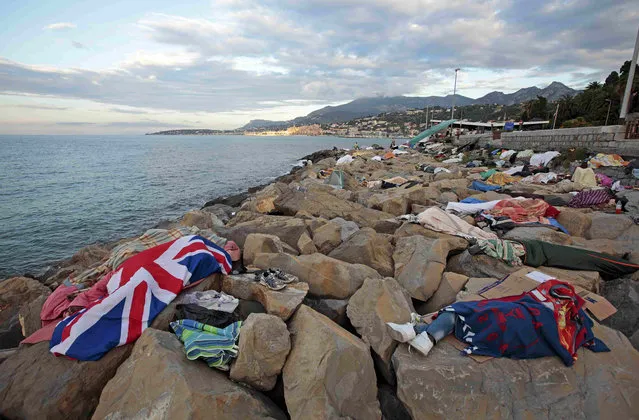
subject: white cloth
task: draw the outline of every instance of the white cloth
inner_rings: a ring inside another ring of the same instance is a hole
[[[350,164],[355,159],[350,155],[348,154],[342,157],[337,160],[336,165],[341,165]]]
[[[396,155],[408,154],[408,152],[403,150],[395,149],[394,151],[393,149],[393,154]]]
[[[516,153],[516,151],[514,150],[508,150],[502,153],[501,152],[500,158],[504,160],[506,160],[512,156],[512,155]]]
[[[537,166],[546,166],[552,159],[561,154],[557,151],[547,151],[549,152],[540,153],[532,155],[530,161],[530,165]]]
[[[523,183],[546,184],[553,180],[557,180],[557,174],[553,172],[546,173],[539,173],[524,178],[519,181]]]
[[[195,304],[206,308],[210,310],[222,311],[224,312],[231,313],[236,309],[239,304],[239,299],[236,298],[223,292],[219,292],[212,290],[207,291],[199,291],[187,293],[180,299],[180,303],[185,304]]]
[[[503,171],[505,174],[512,175],[519,172],[523,170],[524,166],[522,165],[523,166],[519,166],[513,167],[505,171]]]
[[[453,235],[468,239],[470,238],[491,239],[498,239],[497,235],[482,230],[477,227],[471,225],[457,216],[447,213],[443,210],[437,207],[431,207],[416,216],[418,223],[428,229]]]
[[[517,154],[517,159],[529,158],[530,157],[534,154],[534,151],[529,149],[522,151]]]
[[[439,172],[451,173],[451,171],[445,168],[441,167],[438,167],[434,169],[434,174],[441,173]]]
[[[382,161],[382,157],[380,156],[375,156],[371,158],[371,160],[376,161]]]

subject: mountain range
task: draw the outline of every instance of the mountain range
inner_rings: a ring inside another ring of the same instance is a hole
[[[420,109],[430,106],[450,107],[452,102],[452,95],[445,96],[411,97],[405,96],[360,98],[339,106],[328,106],[312,112],[305,116],[286,121],[252,120],[240,129],[244,130],[277,128],[295,125],[325,124],[345,122],[353,119],[376,115],[389,112],[401,112],[410,109]],[[456,94],[455,106],[499,104],[497,105],[512,105],[535,99],[539,96],[543,96],[551,102],[559,99],[565,95],[574,96],[580,92],[558,82],[554,82],[542,89],[535,86],[521,89],[511,94],[495,91],[489,93],[479,98],[475,99]]]

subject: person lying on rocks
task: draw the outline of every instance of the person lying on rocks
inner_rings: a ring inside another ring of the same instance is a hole
[[[451,334],[469,346],[461,353],[495,357],[508,357],[516,359],[536,358],[555,355],[560,357],[567,366],[571,366],[576,359],[578,349],[583,346],[595,352],[611,351],[603,342],[594,337],[592,330],[593,323],[583,310],[585,302],[575,291],[572,285],[553,279],[542,283],[535,289],[520,295],[475,301],[457,302],[442,309],[430,324],[425,323],[423,317],[413,313],[410,323],[403,324],[387,323],[389,335],[397,341],[405,342],[426,357],[435,344]]]

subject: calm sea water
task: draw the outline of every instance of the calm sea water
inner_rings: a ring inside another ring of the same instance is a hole
[[[352,146],[354,140],[330,137],[158,136],[17,136],[0,135],[0,279],[11,275],[41,272],[49,263],[68,257],[88,244],[140,234],[161,220],[175,218],[217,196],[240,192],[289,172],[300,157],[321,149]],[[388,143],[382,139],[359,139],[359,144]]]

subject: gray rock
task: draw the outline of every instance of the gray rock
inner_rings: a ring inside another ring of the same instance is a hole
[[[359,226],[355,222],[347,221],[342,218],[333,218],[330,222],[336,223],[341,226],[341,242],[346,241],[348,238],[359,230]]]
[[[639,330],[639,283],[632,280],[628,276],[626,277],[604,282],[601,286],[600,294],[618,309],[616,313],[602,322],[603,324],[620,331],[630,338]]]
[[[268,391],[273,389],[291,348],[289,332],[285,323],[279,318],[272,315],[262,314],[251,314],[242,325],[239,343],[238,357],[232,365],[230,372],[230,379],[247,384],[260,391]]]
[[[601,325],[595,329],[595,335],[602,340],[612,349],[612,353],[594,353],[581,348],[574,366],[568,369],[558,357],[521,360],[501,358],[479,363],[460,355],[460,351],[445,341],[437,344],[425,358],[416,352],[409,352],[405,343],[399,346],[392,359],[397,375],[397,395],[408,409],[413,419],[482,418],[552,418],[589,419],[612,418],[618,419],[633,418],[639,410],[639,399],[634,397],[639,394],[639,354],[622,334]]]
[[[329,256],[340,260],[355,264],[363,264],[373,268],[384,277],[392,277],[394,273],[393,262],[393,247],[391,241],[385,236],[376,232],[371,228],[363,228],[354,234],[345,242],[332,251]]]
[[[322,314],[341,326],[345,326],[347,322],[346,310],[349,300],[329,299],[316,298],[311,296],[308,296],[304,299],[303,304]]]
[[[567,235],[563,233],[549,228],[541,227],[516,227],[506,233],[503,237],[503,239],[516,240],[527,240],[531,239],[544,241],[562,245],[570,245],[572,242],[571,236]]]
[[[209,367],[201,361],[191,361],[186,358],[183,346],[174,334],[148,328],[138,340],[130,357],[120,368],[104,389],[93,418],[183,418],[200,419],[221,418],[236,419],[253,418],[286,419],[285,414],[264,396],[257,392],[241,386],[229,380],[224,373]]]
[[[586,239],[615,239],[621,235],[634,224],[631,218],[625,215],[610,214],[598,212],[596,212],[591,215],[591,224],[590,228],[586,234]]]

